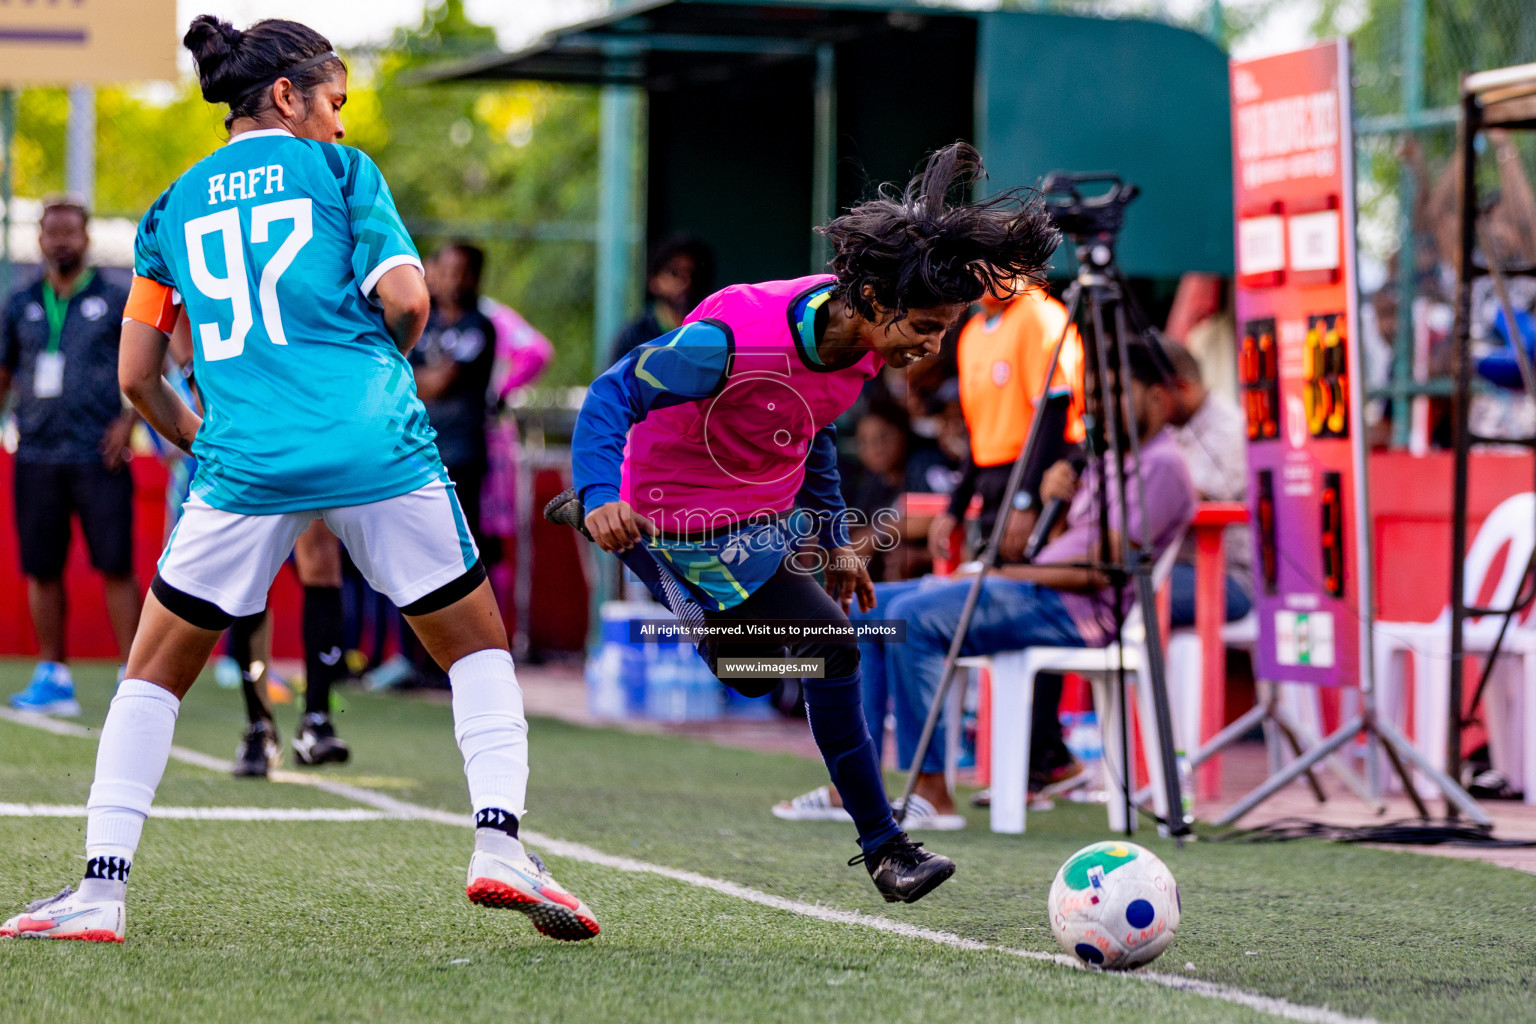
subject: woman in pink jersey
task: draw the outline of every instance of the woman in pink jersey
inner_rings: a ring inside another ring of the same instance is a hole
[[[767,693],[773,679],[735,677],[721,658],[819,660],[822,675],[803,681],[812,733],[859,834],[862,862],[887,901],[914,902],[951,876],[955,864],[912,843],[894,821],[861,705],[859,659],[846,614],[854,597],[866,612],[874,603],[874,586],[847,539],[848,514],[839,492],[834,422],[883,366],[906,367],[933,355],[970,304],[989,291],[999,295],[1018,277],[1040,277],[1060,238],[1038,201],[1019,189],[974,204],[948,200],[983,175],[976,150],[961,142],[934,153],[921,174],[900,193],[890,186],[821,229],[834,248],[829,274],[726,288],[705,300],[678,329],[636,349],[592,383],[573,438],[574,492],[555,499],[546,515],[582,527],[602,548],[617,554],[695,634],[700,651],[722,682],[749,696]],[[774,633],[748,630],[766,623]]]

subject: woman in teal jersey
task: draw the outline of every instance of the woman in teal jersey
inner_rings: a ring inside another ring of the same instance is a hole
[[[542,933],[563,939],[591,938],[599,928],[587,906],[560,887],[516,838],[528,777],[526,721],[499,611],[416,392],[406,356],[421,334],[430,306],[417,254],[378,169],[360,152],[340,145],[347,68],[322,36],[299,23],[268,19],[243,32],[207,14],[194,19],[183,41],[196,60],[204,99],[228,105],[229,143],[181,175],[143,217],[136,242],[136,276],[122,331],[119,377],[123,390],[154,429],[199,459],[191,496],[162,556],[122,681],[102,730],[88,812],[86,873],[80,890],[38,902],[0,927],[0,935],[116,941],[124,937],[126,885],[140,834],[166,763],[181,701],[232,618],[260,611],[274,575],[308,525],[321,519],[337,534],[372,585],[395,601],[452,682],[454,719],[477,826],[466,895],[477,904],[522,910]],[[161,375],[169,333],[183,315],[192,327],[195,375],[206,406],[201,418]]]

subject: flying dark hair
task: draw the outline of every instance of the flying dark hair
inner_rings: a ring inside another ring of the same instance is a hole
[[[203,98],[208,102],[227,104],[226,129],[239,117],[256,117],[271,105],[270,86],[280,78],[287,77],[308,101],[317,86],[346,69],[343,61],[333,53],[330,41],[309,27],[293,21],[274,19],[259,21],[243,32],[211,14],[194,17],[182,43],[194,55]]]
[[[891,184],[882,185],[875,198],[858,204],[817,231],[832,243],[833,254],[828,264],[846,304],[867,320],[879,320],[875,303],[885,311],[888,319],[901,320],[909,310],[950,303],[973,303],[985,293],[1005,299],[1019,277],[1039,283],[1061,238],[1034,189],[1012,188],[973,203],[949,196],[986,177],[979,153],[969,144],[958,142],[932,153],[922,171],[899,194]]]

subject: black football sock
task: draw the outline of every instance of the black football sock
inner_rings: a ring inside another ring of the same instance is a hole
[[[330,711],[330,694],[332,685],[345,671],[342,648],[343,618],[341,589],[337,587],[305,586],[304,591],[303,618],[303,641],[305,649],[306,677],[305,713],[328,715]]]
[[[863,714],[860,670],[856,668],[851,675],[836,678],[806,679],[803,684],[806,709],[813,736],[835,786],[859,833],[859,843],[865,853],[870,853],[900,834],[887,797],[879,763]]]
[[[499,808],[490,807],[479,810],[475,815],[475,825],[477,830],[492,830],[502,833],[514,839],[518,837],[519,821],[518,816]]]
[[[228,630],[229,655],[235,661],[240,673],[242,690],[249,724],[271,720],[272,712],[265,688],[257,685],[251,674],[253,635],[261,626],[267,614],[265,608],[261,612],[235,618]]]

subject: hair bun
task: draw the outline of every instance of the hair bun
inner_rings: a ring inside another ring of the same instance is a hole
[[[192,54],[196,64],[203,98],[210,103],[227,103],[237,98],[231,94],[227,71],[229,60],[245,33],[213,15],[203,14],[193,19],[183,39],[183,44]]]

